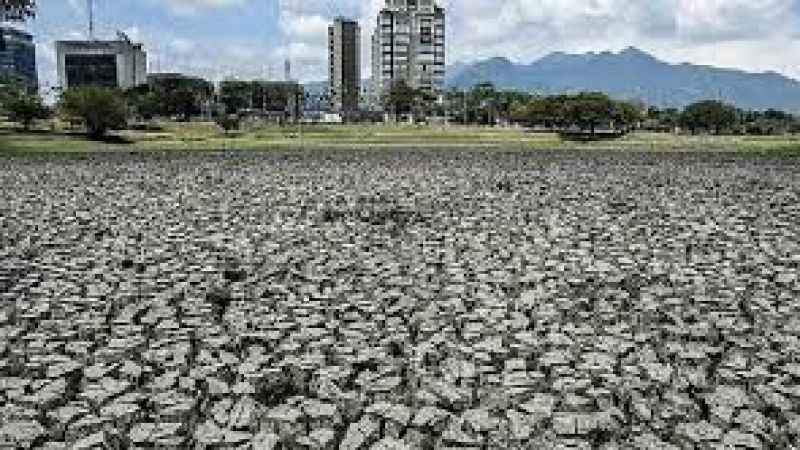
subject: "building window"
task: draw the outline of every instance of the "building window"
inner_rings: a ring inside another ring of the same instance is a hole
[[[106,87],[118,87],[116,57],[115,55],[94,55],[74,54],[65,56],[65,67],[67,79],[67,85],[73,87],[90,85]]]

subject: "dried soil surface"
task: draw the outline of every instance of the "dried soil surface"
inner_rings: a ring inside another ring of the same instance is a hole
[[[5,158],[0,165],[0,447],[73,448],[305,448],[309,449],[500,448],[787,448],[800,440],[800,324],[799,159],[714,154],[524,153],[406,150],[395,152],[262,153]]]

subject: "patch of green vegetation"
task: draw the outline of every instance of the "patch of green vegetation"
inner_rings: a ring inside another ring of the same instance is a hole
[[[41,128],[32,132],[22,132],[0,121],[0,153],[35,153],[52,152],[65,153],[107,151],[171,151],[305,149],[425,148],[492,148],[506,150],[614,150],[618,151],[779,153],[784,154],[800,153],[800,138],[794,135],[760,136],[675,135],[667,133],[635,132],[613,141],[575,142],[562,140],[556,133],[541,132],[527,132],[521,129],[455,126],[445,127],[410,125],[294,125],[289,126],[242,124],[242,130],[226,134],[213,122],[163,122],[152,128],[156,131],[140,130],[125,130],[111,135],[130,143],[102,142],[90,139],[83,135],[67,132],[60,123],[49,123],[48,129]]]
[[[109,144],[90,140],[83,136],[72,136],[59,133],[29,133],[16,132],[0,134],[0,154],[39,153],[83,153],[104,150],[120,150],[128,145],[122,144]]]

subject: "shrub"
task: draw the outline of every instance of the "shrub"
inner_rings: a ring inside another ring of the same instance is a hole
[[[59,108],[63,114],[71,118],[77,118],[83,121],[89,135],[96,138],[104,136],[109,130],[122,129],[127,125],[128,108],[122,94],[112,89],[96,87],[81,87],[67,90],[62,96]]]
[[[231,131],[239,129],[241,121],[240,116],[236,115],[221,114],[215,118],[215,121],[219,127],[221,127],[226,134]]]
[[[156,94],[149,92],[141,94],[133,93],[128,94],[129,101],[136,115],[145,120],[151,120],[160,114],[162,110],[161,102]]]
[[[44,119],[49,117],[50,110],[44,105],[41,98],[37,95],[32,95],[25,92],[21,92],[16,95],[9,96],[3,103],[3,107],[8,113],[9,119],[22,125],[24,129],[28,130],[36,119]]]

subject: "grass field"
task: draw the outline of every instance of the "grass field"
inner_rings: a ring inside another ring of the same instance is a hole
[[[251,126],[240,132],[225,135],[212,123],[163,123],[160,131],[122,131],[114,134],[128,143],[112,143],[92,141],[81,135],[43,129],[25,133],[15,130],[8,124],[0,124],[0,152],[7,153],[78,153],[102,151],[136,151],[213,150],[230,149],[243,150],[349,148],[355,149],[393,147],[493,148],[507,150],[547,150],[572,149],[637,151],[711,151],[800,153],[800,136],[688,136],[641,132],[633,133],[619,140],[585,143],[565,141],[553,133],[533,133],[518,129],[470,127],[457,126],[443,127],[396,125],[353,125]]]

